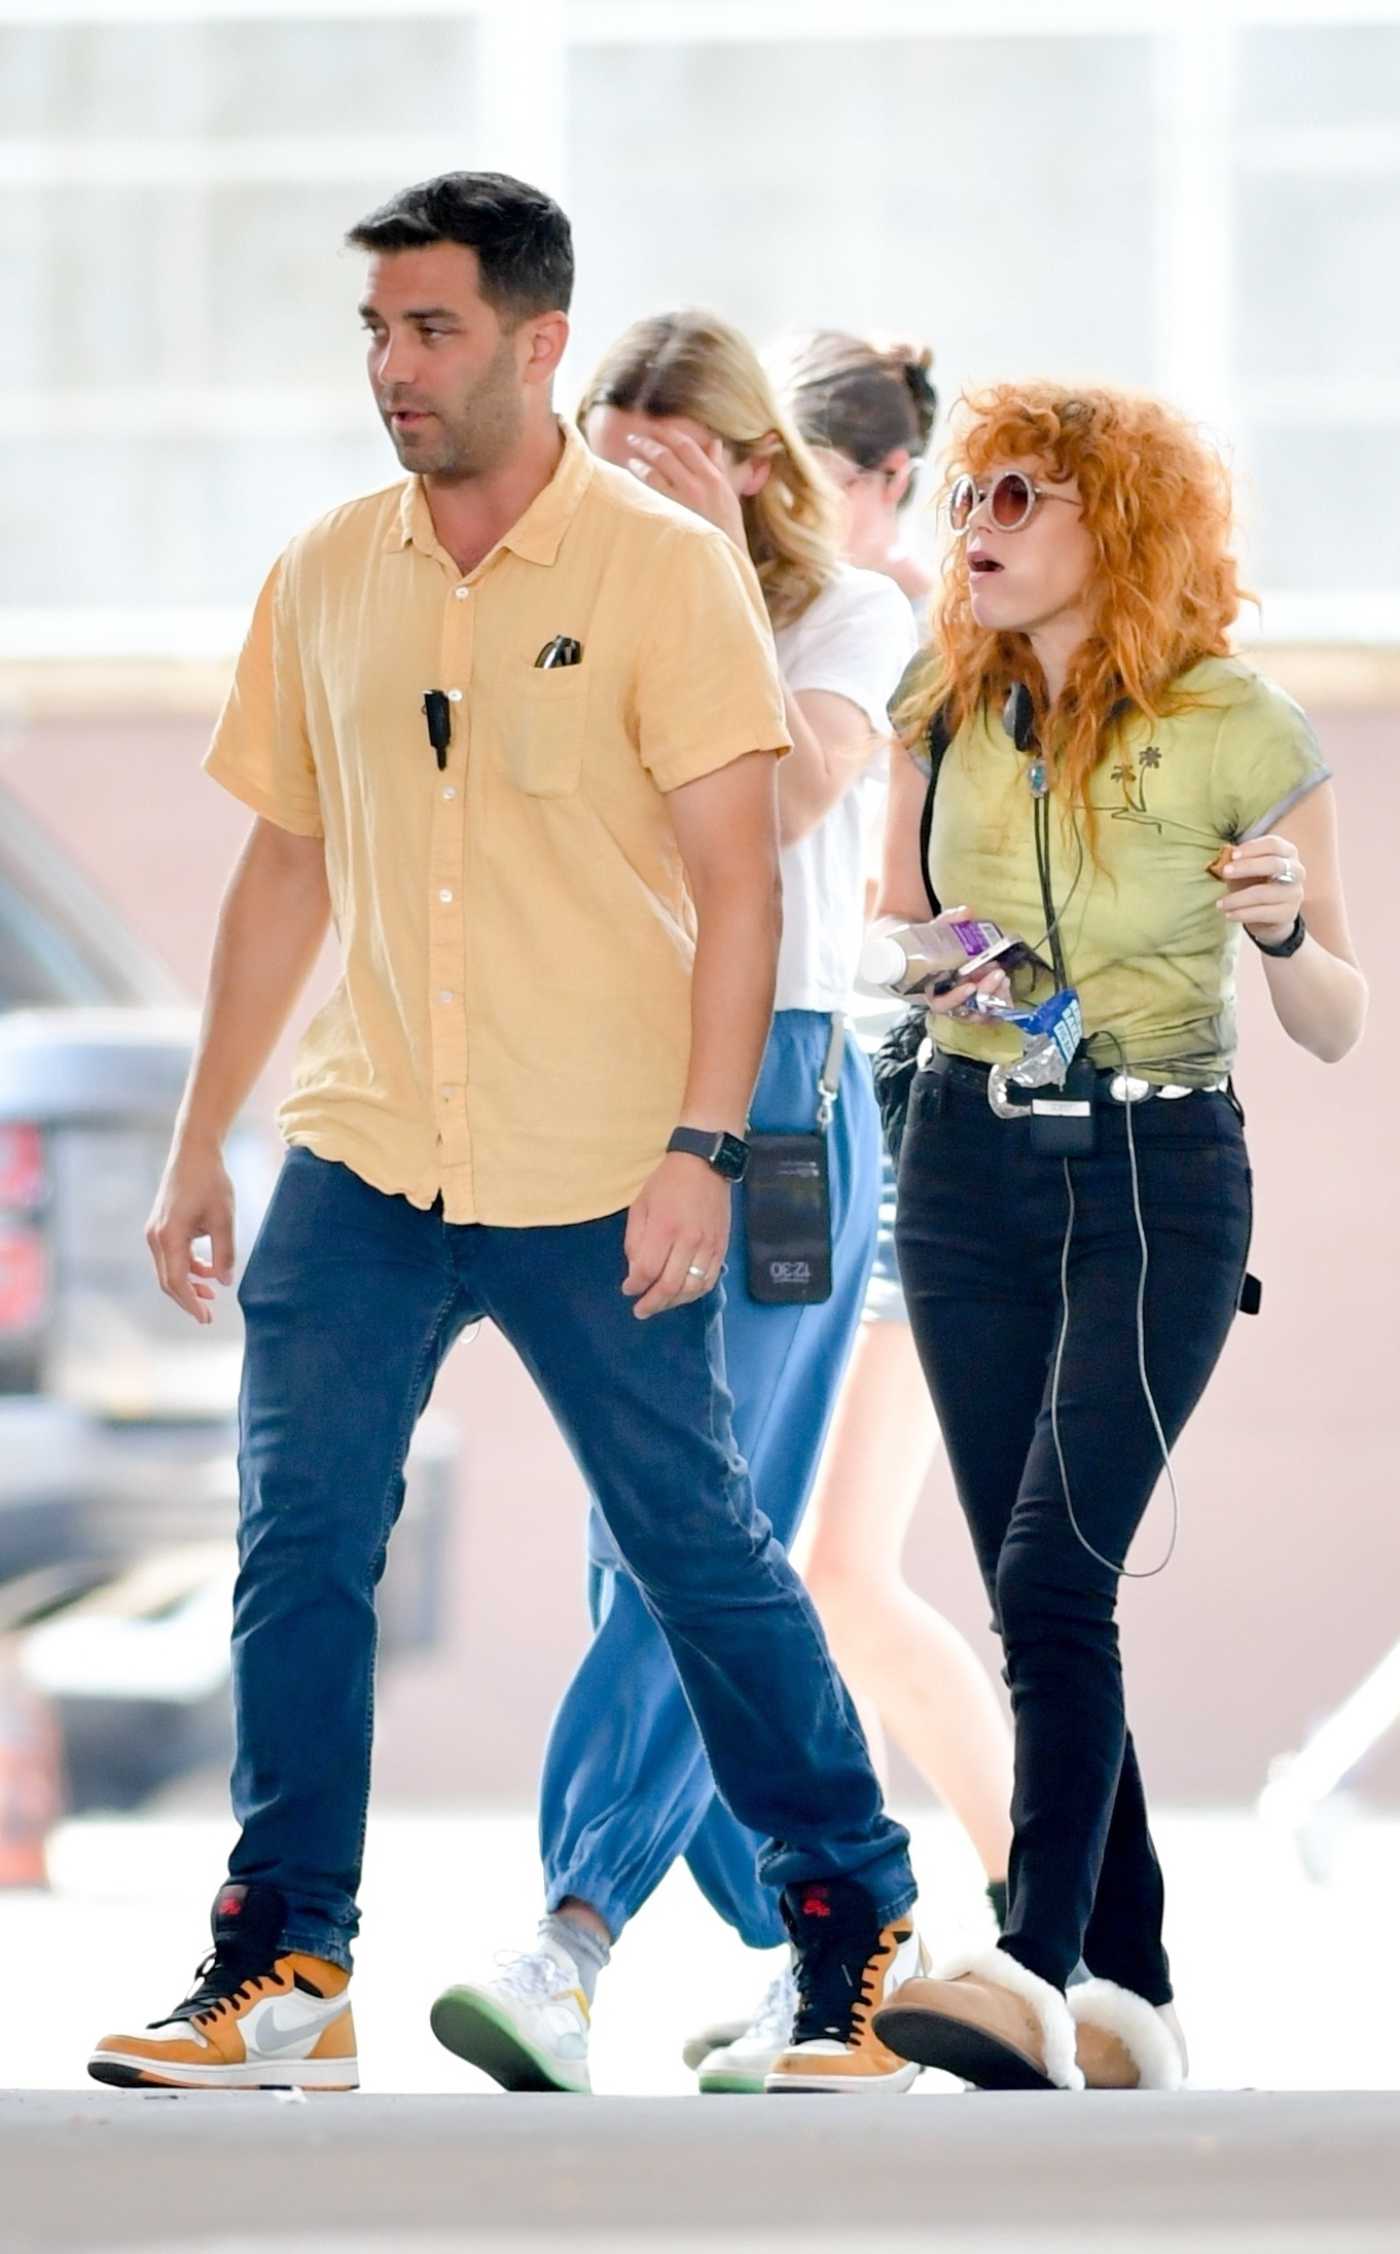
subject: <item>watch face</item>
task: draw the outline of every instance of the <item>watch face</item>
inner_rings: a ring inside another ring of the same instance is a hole
[[[736,1183],[743,1179],[748,1163],[748,1146],[742,1139],[729,1134],[723,1134],[719,1138],[712,1161],[714,1168],[726,1179]]]

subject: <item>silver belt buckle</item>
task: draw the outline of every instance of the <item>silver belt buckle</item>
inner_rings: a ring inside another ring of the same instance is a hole
[[[1151,1097],[1153,1090],[1152,1083],[1139,1077],[1120,1071],[1110,1078],[1108,1092],[1111,1100],[1121,1105],[1136,1104]]]

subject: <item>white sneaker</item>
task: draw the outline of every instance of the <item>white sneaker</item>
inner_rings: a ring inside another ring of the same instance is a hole
[[[573,1962],[566,1952],[543,1943],[536,1951],[501,1959],[501,1973],[491,1982],[448,1988],[437,1998],[429,2019],[437,2039],[456,2055],[481,2069],[508,2091],[591,2094],[588,2058],[590,2011]]]
[[[790,2044],[797,2005],[797,1993],[790,1968],[785,1968],[771,1983],[752,2021],[732,2042],[714,2048],[698,2068],[699,2090],[706,2094],[764,2094],[767,2076]]]
[[[712,2051],[726,2047],[744,2034],[749,2022],[739,2017],[710,2023],[686,2039],[682,2049],[682,2056],[686,2069],[696,2073]]]

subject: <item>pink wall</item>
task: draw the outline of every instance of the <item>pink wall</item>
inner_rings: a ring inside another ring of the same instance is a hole
[[[1254,1264],[1266,1287],[1263,1319],[1240,1323],[1208,1398],[1178,1453],[1185,1528],[1177,1560],[1163,1579],[1126,1590],[1123,1612],[1131,1711],[1154,1792],[1177,1800],[1253,1796],[1275,1751],[1289,1747],[1400,1636],[1392,1287],[1400,1246],[1394,1190],[1394,1107],[1400,1096],[1400,1008],[1390,970],[1386,903],[1400,890],[1400,773],[1392,712],[1315,714],[1338,776],[1356,934],[1376,985],[1370,1032],[1358,1056],[1329,1072],[1289,1046],[1271,1020],[1258,964],[1246,963],[1241,1089],[1250,1117],[1259,1213]],[[580,1484],[516,1360],[492,1333],[456,1351],[437,1395],[463,1429],[463,1485],[453,1584],[451,1648],[385,1686],[378,1778],[401,1795],[529,1799],[547,1718],[583,1637]],[[0,779],[66,839],[74,855],[192,988],[199,989],[219,890],[245,825],[240,810],[197,773],[207,717],[125,712],[118,718],[32,718],[0,712]],[[965,1539],[942,1465],[936,1465],[910,1547],[910,1575],[991,1653]],[[1359,1779],[1376,1796],[1400,1793],[1400,1730]],[[1149,1561],[1166,1533],[1164,1493],[1144,1539]]]

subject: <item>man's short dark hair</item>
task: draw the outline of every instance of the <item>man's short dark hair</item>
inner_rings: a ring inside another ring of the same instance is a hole
[[[571,228],[563,210],[543,192],[506,174],[453,171],[404,189],[348,231],[346,243],[369,252],[388,253],[422,248],[446,241],[472,249],[478,257],[480,295],[506,320],[570,308],[574,274]]]

